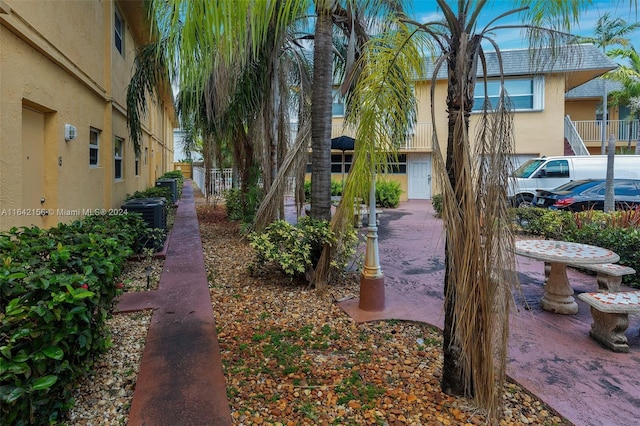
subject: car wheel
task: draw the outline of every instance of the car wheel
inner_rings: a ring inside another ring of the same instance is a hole
[[[521,207],[531,207],[533,198],[529,195],[523,195],[518,195],[515,199],[515,206],[520,208]]]

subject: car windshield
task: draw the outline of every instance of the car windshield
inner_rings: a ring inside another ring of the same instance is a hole
[[[584,190],[599,183],[596,181],[590,181],[578,180],[576,181],[571,181],[559,186],[552,191],[556,191],[554,192],[561,191],[571,191],[576,188],[583,187],[579,189]]]
[[[538,169],[540,165],[547,160],[533,159],[527,161],[517,168],[514,173],[514,177],[519,178],[528,178]]]

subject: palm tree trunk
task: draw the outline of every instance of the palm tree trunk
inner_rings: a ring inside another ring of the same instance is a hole
[[[316,0],[316,9],[317,15],[315,33],[313,86],[312,93],[312,114],[311,118],[312,146],[311,204],[311,217],[321,220],[331,220],[331,141],[332,99],[332,66],[333,60],[332,25],[331,0]]]
[[[476,68],[475,53],[477,49],[472,44],[479,42],[465,38],[468,34],[462,33],[459,40],[453,40],[451,44],[452,50],[448,62],[448,92],[447,96],[448,128],[446,167],[448,178],[455,198],[452,209],[456,209],[462,223],[472,219],[477,214],[473,208],[469,212],[469,207],[475,205],[472,194],[464,189],[470,177],[464,163],[470,155],[470,145],[468,135],[470,114],[473,106],[473,94],[475,83]],[[447,230],[444,290],[445,294],[445,312],[443,336],[443,346],[444,360],[441,386],[444,392],[455,395],[466,396],[473,396],[473,384],[465,380],[465,371],[469,364],[469,359],[465,362],[458,328],[460,324],[456,319],[457,303],[465,303],[465,295],[458,293],[458,274],[452,271],[453,254],[457,251],[473,250],[473,247],[459,247],[464,240],[458,233],[465,231],[450,226]]]

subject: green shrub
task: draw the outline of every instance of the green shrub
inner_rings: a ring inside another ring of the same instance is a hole
[[[177,187],[178,197],[176,198],[180,199],[181,197],[182,192],[184,184],[184,177],[181,170],[173,170],[175,171],[171,171],[167,172],[160,177],[160,179],[177,179]]]
[[[389,208],[394,208],[398,206],[402,192],[401,187],[399,182],[392,180],[378,180],[376,183],[376,205],[380,207]]]
[[[343,190],[343,186],[342,182],[335,181],[331,181],[331,196],[342,196]]]
[[[171,188],[162,186],[153,186],[155,187],[150,187],[142,191],[137,191],[132,194],[127,194],[125,200],[127,201],[132,199],[145,198],[157,198],[162,197],[166,199],[167,201],[172,200],[173,196]]]
[[[305,181],[304,184],[305,203],[310,203],[311,199],[311,182],[309,181]]]
[[[615,252],[621,257],[619,263],[640,271],[640,251],[636,248],[640,247],[640,211],[621,211],[608,213],[592,210],[575,213],[535,208],[519,208],[514,211],[514,216],[524,232],[545,237],[549,239],[561,240],[593,245],[606,248]],[[635,287],[640,287],[640,278],[637,274],[623,277],[624,282]]]
[[[250,187],[246,194],[243,194],[240,189],[229,189],[224,192],[226,213],[229,220],[238,220],[244,223],[252,223],[256,212],[262,199],[262,191],[258,186]]]
[[[38,424],[49,424],[59,419],[62,412],[70,407],[74,382],[89,371],[96,356],[107,349],[110,343],[105,328],[105,322],[113,307],[113,301],[119,291],[115,282],[126,260],[134,252],[132,247],[139,238],[138,232],[147,229],[139,215],[94,216],[46,230],[37,227],[14,229],[0,234],[0,383],[0,404],[3,423],[15,425]]]
[[[293,225],[283,220],[275,221],[261,233],[252,233],[248,235],[251,247],[256,251],[256,261],[252,268],[261,269],[268,264],[275,264],[287,275],[294,277],[303,275],[311,268],[315,267],[321,253],[322,247],[327,244],[333,247],[337,251],[331,266],[337,270],[342,271],[356,252],[358,239],[355,231],[351,230],[344,238],[344,242],[339,248],[334,233],[330,230],[328,221],[320,221],[307,217],[301,217],[297,225]]]
[[[331,196],[342,196],[343,186],[342,182],[335,181],[331,181]],[[304,186],[305,202],[308,203],[311,201],[311,181],[305,181]]]
[[[443,195],[441,194],[434,194],[431,199],[433,207],[437,217],[441,218],[443,214]]]
[[[532,207],[515,208],[515,212],[516,221],[525,232],[535,235],[541,235],[551,239],[557,239],[562,240],[567,238],[571,233],[575,227],[575,223],[572,214],[569,212],[551,210]]]

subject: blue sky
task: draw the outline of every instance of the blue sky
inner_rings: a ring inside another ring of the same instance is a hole
[[[576,35],[591,36],[598,20],[604,13],[609,12],[612,17],[619,17],[630,23],[640,20],[640,8],[637,14],[634,6],[629,6],[634,1],[626,0],[594,0],[587,10],[582,13],[579,22],[579,26],[572,31]],[[435,0],[413,0],[413,18],[420,22],[426,22],[440,19]],[[507,29],[495,33],[494,37],[501,49],[527,48],[519,29],[511,30]],[[515,8],[515,2],[510,0],[492,0],[485,7],[485,12],[480,17],[480,23],[485,24],[502,13]],[[500,24],[519,24],[517,14],[501,19]],[[636,48],[640,48],[640,42],[634,42],[634,38],[640,41],[640,30],[628,36]],[[449,0],[449,4],[456,4],[458,0]]]

